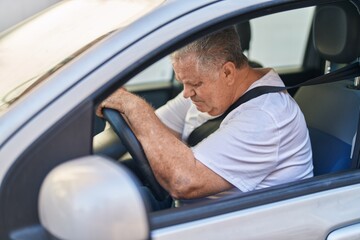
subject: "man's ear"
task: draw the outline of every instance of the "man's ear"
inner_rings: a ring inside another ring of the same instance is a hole
[[[235,75],[236,67],[234,63],[229,61],[224,64],[223,63],[222,70],[222,75],[229,86],[233,85],[235,81]]]

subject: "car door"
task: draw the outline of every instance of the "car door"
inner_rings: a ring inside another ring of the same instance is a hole
[[[185,239],[189,238],[216,239],[222,238],[231,239],[324,239],[328,237],[353,235],[357,237],[357,231],[350,233],[351,230],[355,229],[359,220],[359,208],[355,205],[358,200],[359,186],[358,171],[353,171],[317,177],[296,183],[288,184],[273,188],[240,195],[231,199],[211,203],[204,205],[199,205],[150,214],[150,219],[152,226],[152,238],[157,239]],[[322,70],[316,66],[321,66],[321,62],[316,63],[313,69],[303,69],[302,60],[306,63],[307,56],[305,52],[309,50],[308,40],[311,33],[309,28],[308,38],[304,37],[305,41],[303,59],[300,58],[300,65],[294,72],[284,70],[283,76],[287,77],[289,81],[296,80],[295,75],[305,79],[311,76],[316,76]],[[294,7],[289,3],[270,9],[274,12]],[[229,9],[236,8],[228,2],[216,6],[217,10],[224,8]],[[253,15],[261,14],[261,11],[254,11]],[[213,10],[210,6],[205,12]],[[194,12],[193,19],[198,17]],[[184,17],[185,23],[180,25],[187,25]]]
[[[239,195],[229,199],[216,201],[206,204],[202,204],[152,213],[150,214],[151,236],[155,239],[187,239],[191,238],[214,239],[224,238],[229,239],[326,239],[343,232],[345,232],[344,236],[354,229],[359,221],[360,209],[357,204],[360,189],[358,169],[345,172],[321,176],[294,183],[287,184],[280,186]],[[311,6],[319,3],[301,1],[296,3],[284,1],[268,3],[263,3],[254,8],[239,8],[238,1],[225,1],[194,12],[164,27],[154,34],[150,39],[159,39],[164,32],[176,34],[175,29],[185,33],[175,40],[162,45],[164,52],[168,53],[166,47],[173,49],[177,42],[181,45],[182,37],[186,35],[184,42],[189,42],[197,36],[226,25],[233,24],[244,19],[252,18],[297,8]],[[315,53],[309,53],[311,32],[309,28],[304,39],[305,43],[303,47],[304,51],[303,56],[300,60],[300,64],[295,70],[290,67],[287,72],[285,68],[283,75],[287,77],[289,81],[297,81],[296,76],[307,79],[309,77],[318,75],[323,64],[320,59],[313,59],[313,64],[305,60]],[[353,231],[352,236],[356,236],[357,232]],[[192,29],[184,27],[192,25]],[[205,16],[211,16],[207,21]],[[305,68],[308,63],[311,68]],[[193,19],[199,20],[194,24]]]

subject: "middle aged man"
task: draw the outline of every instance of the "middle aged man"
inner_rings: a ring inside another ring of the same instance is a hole
[[[183,92],[156,111],[142,99],[122,89],[118,90],[101,104],[97,112],[101,117],[101,109],[105,107],[112,108],[124,114],[141,144],[156,178],[174,199],[190,200],[235,191],[246,192],[313,176],[312,155],[308,132],[303,115],[293,98],[286,92],[268,93],[246,102],[235,109],[226,116],[217,130],[194,147],[190,148],[186,143],[187,138],[194,129],[210,119],[222,114],[240,97],[248,90],[258,86],[268,85],[273,86],[285,86],[277,74],[271,69],[256,69],[249,66],[246,58],[242,53],[239,38],[235,29],[227,28],[204,37],[188,45],[172,54],[173,67],[178,81],[183,84]]]

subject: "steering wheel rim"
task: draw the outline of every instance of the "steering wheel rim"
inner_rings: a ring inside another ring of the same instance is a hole
[[[153,173],[147,158],[141,145],[137,138],[128,124],[122,115],[117,111],[113,109],[108,108],[104,108],[102,111],[104,117],[109,123],[114,131],[118,136],[129,152],[135,162],[138,169],[137,169],[145,178],[147,180],[148,186],[153,192],[154,196],[157,200],[162,201],[169,195],[164,189],[158,182],[155,177]]]

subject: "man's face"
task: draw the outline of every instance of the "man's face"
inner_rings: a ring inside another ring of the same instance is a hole
[[[219,65],[216,69],[207,69],[198,64],[195,56],[193,54],[173,63],[176,78],[184,87],[183,96],[186,98],[190,98],[198,110],[202,112],[206,112],[211,115],[214,116],[222,114],[230,106],[227,94],[228,92],[228,88],[222,78],[221,63]]]

